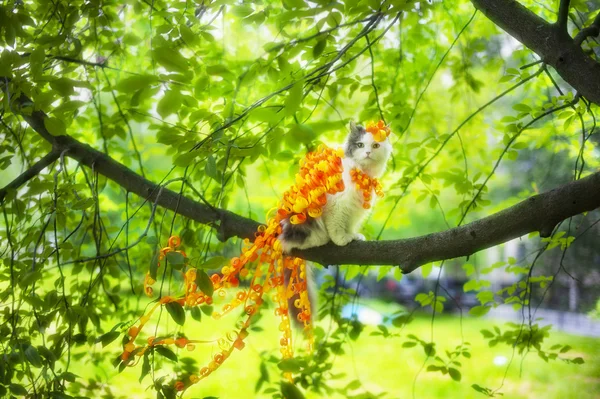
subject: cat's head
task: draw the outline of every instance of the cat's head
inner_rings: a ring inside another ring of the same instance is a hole
[[[349,127],[349,132],[344,146],[345,156],[352,159],[365,171],[373,171],[376,175],[382,172],[392,152],[392,147],[388,137],[384,140],[380,142],[376,141],[374,136],[365,129],[362,125],[358,125],[354,122],[350,122]]]

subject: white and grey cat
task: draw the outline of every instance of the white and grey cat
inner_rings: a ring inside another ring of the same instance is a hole
[[[289,253],[293,248],[303,249],[320,246],[332,241],[337,245],[343,246],[354,240],[365,240],[365,238],[359,231],[368,210],[363,208],[363,197],[362,190],[358,190],[350,175],[350,170],[356,167],[371,177],[378,178],[383,174],[392,151],[392,147],[388,137],[382,142],[375,141],[373,135],[367,132],[363,126],[351,122],[349,126],[350,130],[343,148],[345,155],[342,161],[345,188],[342,192],[332,195],[327,194],[327,201],[321,217],[316,219],[310,218],[304,224],[294,225],[285,220],[282,224],[283,228],[282,234],[278,237],[281,241],[284,252]],[[377,196],[372,192],[370,204],[373,205]]]

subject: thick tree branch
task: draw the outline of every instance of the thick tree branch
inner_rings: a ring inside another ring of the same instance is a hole
[[[93,148],[67,135],[55,136],[49,133],[44,124],[47,115],[41,111],[34,111],[29,114],[31,102],[27,97],[21,96],[18,101],[21,107],[28,106],[22,116],[33,129],[52,145],[54,150],[76,160],[80,163],[91,168],[119,185],[129,192],[134,193],[150,202],[154,202],[160,189],[158,185],[146,179],[112,158]],[[182,196],[171,190],[164,188],[156,203],[162,207],[174,211],[192,220],[212,226],[217,230],[219,239],[225,240],[233,236],[239,236],[243,238],[253,238],[259,223],[222,209],[211,207]]]
[[[406,274],[429,262],[468,256],[480,250],[494,246],[537,230],[544,237],[549,236],[556,224],[572,216],[600,207],[600,171],[585,178],[566,184],[548,192],[534,196],[498,213],[463,226],[415,238],[385,241],[353,242],[342,248],[331,243],[321,247],[294,252],[294,255],[326,265],[333,264],[398,265]],[[35,131],[52,144],[54,149],[89,167],[128,190],[161,206],[198,222],[217,228],[221,240],[234,236],[252,239],[259,223],[225,210],[212,207],[185,197],[165,188],[157,199],[159,186],[151,182],[110,157],[69,136],[52,136],[44,126],[45,114],[39,110],[23,116]],[[23,96],[19,100],[21,105],[31,104],[30,100]]]
[[[10,190],[16,190],[28,181],[37,175],[46,167],[57,160],[60,156],[60,151],[53,150],[42,158],[28,169],[0,190],[0,205],[4,200],[5,196],[7,195]]]
[[[483,249],[492,247],[532,232],[539,232],[542,237],[548,237],[558,223],[572,216],[600,207],[600,171],[585,178],[566,184],[548,192],[531,197],[505,210],[463,226],[419,237],[389,241],[353,242],[342,249],[330,244],[296,253],[308,259],[325,264],[399,265],[404,273],[409,273],[420,266],[431,262],[468,256]]]
[[[584,53],[580,46],[582,40],[578,43],[563,29],[557,24],[551,24],[535,14],[515,0],[471,0],[475,7],[481,11],[493,22],[527,47],[539,55],[544,62],[554,67],[561,77],[579,93],[591,102],[600,105],[600,64]],[[560,2],[563,9],[566,2]]]

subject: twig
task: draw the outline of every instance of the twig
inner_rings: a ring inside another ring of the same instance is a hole
[[[0,204],[2,204],[7,193],[11,190],[17,189],[37,175],[45,168],[57,160],[60,156],[60,152],[53,150],[38,161],[15,179],[0,190]]]
[[[584,40],[590,37],[595,37],[600,35],[600,12],[594,20],[591,25],[585,28],[580,30],[574,39],[574,44],[580,47]]]
[[[560,30],[566,33],[567,33],[567,26],[568,18],[569,14],[570,0],[560,0],[559,11],[558,10],[557,20],[556,24]]]

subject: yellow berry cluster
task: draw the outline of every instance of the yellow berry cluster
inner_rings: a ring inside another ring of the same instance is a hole
[[[378,142],[383,142],[389,136],[391,132],[389,127],[385,125],[384,121],[381,120],[376,123],[372,122],[368,123],[367,126],[366,131],[370,133],[374,136],[374,140]]]

